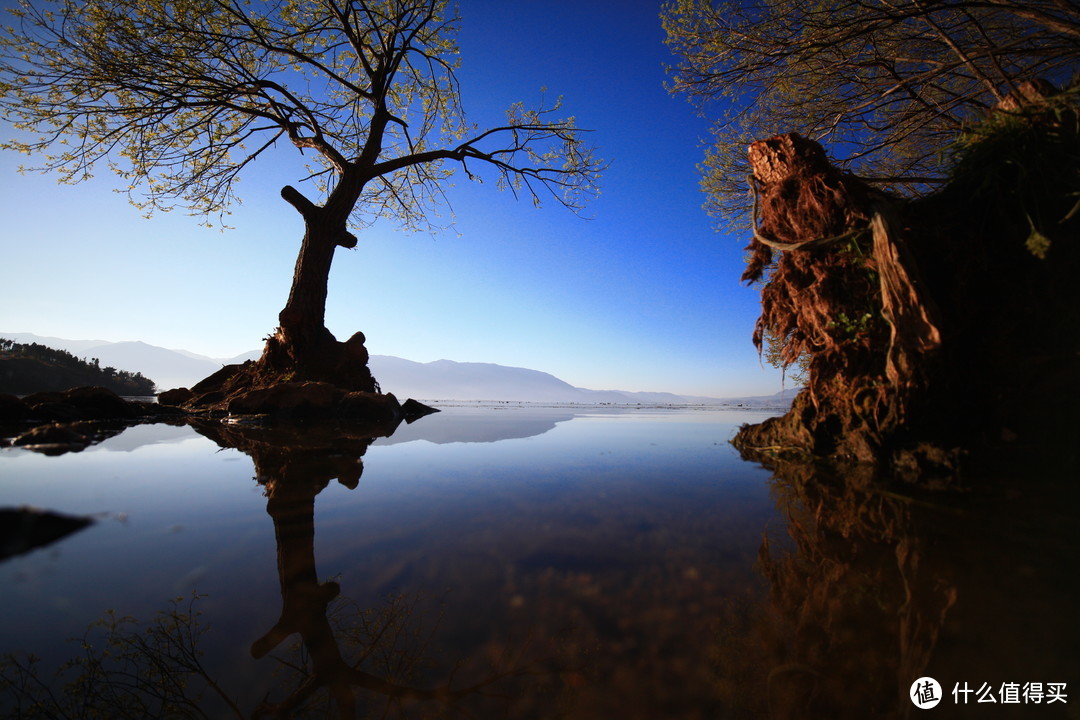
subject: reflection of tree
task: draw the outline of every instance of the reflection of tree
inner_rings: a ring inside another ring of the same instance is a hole
[[[283,608],[278,622],[251,646],[252,656],[261,659],[294,634],[299,634],[305,662],[291,666],[300,674],[299,686],[280,702],[262,704],[257,716],[292,717],[322,689],[328,690],[340,718],[356,717],[359,690],[381,697],[400,712],[406,701],[433,701],[448,707],[492,689],[499,682],[528,672],[523,667],[497,668],[471,685],[453,686],[450,681],[430,688],[409,684],[426,661],[426,638],[405,628],[411,606],[405,598],[399,598],[378,618],[360,612],[351,628],[333,627],[334,613],[327,610],[341,591],[337,582],[319,583],[314,556],[314,498],[334,479],[351,490],[357,487],[363,471],[362,457],[376,437],[387,433],[385,428],[334,425],[278,428],[212,423],[195,427],[220,445],[237,448],[253,458],[258,482],[266,487],[267,511],[274,523]],[[346,661],[337,635],[359,641],[356,656]],[[365,669],[369,664],[380,669],[378,674]]]
[[[413,688],[395,680],[408,677],[419,657],[391,652],[394,664],[380,663],[382,669],[391,670],[390,677],[379,677],[360,668],[380,647],[383,633],[395,630],[391,627],[376,627],[366,634],[372,642],[354,663],[345,661],[327,614],[328,606],[341,592],[337,582],[319,583],[314,558],[314,504],[316,495],[334,479],[350,489],[356,489],[363,471],[362,457],[375,438],[364,433],[353,436],[335,427],[331,433],[314,430],[298,434],[294,428],[287,433],[255,427],[232,427],[215,424],[201,429],[222,445],[236,447],[254,458],[257,480],[266,487],[267,511],[274,523],[283,608],[278,622],[251,646],[252,656],[262,658],[292,635],[299,634],[307,659],[299,687],[278,703],[264,703],[258,716],[289,717],[323,688],[328,689],[342,719],[356,716],[356,689],[371,691],[392,699],[454,700],[469,692],[452,690],[447,686],[431,689]]]
[[[774,469],[773,491],[788,513],[787,543],[766,537],[759,555],[759,567],[771,584],[771,604],[731,613],[735,629],[720,641],[716,657],[721,683],[729,688],[732,703],[753,716],[776,718],[893,718],[911,706],[905,696],[912,682],[926,672],[947,616],[957,599],[956,580],[948,568],[927,551],[929,534],[913,500],[890,492],[857,469],[840,478],[829,476],[813,465],[786,462]]]
[[[254,718],[405,716],[417,702],[425,717],[474,713],[477,702],[505,704],[516,691],[510,684],[533,673],[537,666],[521,661],[522,654],[490,663],[487,670],[468,683],[454,683],[455,672],[445,682],[422,685],[422,670],[431,670],[434,661],[426,655],[431,633],[417,614],[419,598],[396,596],[376,610],[362,610],[339,598],[340,586],[335,582],[318,582],[314,554],[314,500],[333,478],[355,490],[363,471],[362,457],[379,432],[377,428],[308,427],[273,428],[194,421],[196,429],[224,447],[236,447],[253,458],[259,483],[265,487],[267,510],[274,523],[282,604],[280,619],[250,647],[254,658],[264,658],[294,634],[300,636],[288,656],[276,660],[293,675],[283,700],[263,700],[250,716]],[[58,671],[67,681],[61,694],[39,669],[37,658],[0,658],[0,715],[15,718],[151,717],[202,718],[219,715],[246,718],[237,701],[203,666],[199,644],[206,631],[193,598],[186,605],[181,598],[143,629],[131,618],[107,614],[84,639],[81,653]],[[316,707],[316,695],[326,689],[330,695],[325,706]],[[383,705],[380,713],[364,703],[373,701]]]

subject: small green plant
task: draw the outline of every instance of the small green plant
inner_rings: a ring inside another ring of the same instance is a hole
[[[839,336],[845,339],[853,339],[862,335],[868,332],[872,324],[874,317],[873,313],[867,312],[851,317],[846,313],[840,311],[830,323],[830,328],[836,330]]]

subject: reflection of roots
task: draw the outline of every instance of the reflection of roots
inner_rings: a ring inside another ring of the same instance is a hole
[[[787,532],[794,544],[792,553],[775,550],[766,535],[759,553],[758,567],[771,584],[772,609],[758,611],[741,643],[766,649],[756,658],[770,669],[765,680],[769,717],[897,718],[904,690],[928,665],[947,614],[956,599],[956,588],[937,575],[925,552],[910,502],[881,488],[868,468],[842,480],[826,476],[814,464],[774,461],[779,467],[771,488],[788,513]]]
[[[902,684],[905,678],[919,678],[929,663],[947,614],[959,598],[957,588],[938,578],[928,577],[926,571],[919,567],[923,559],[919,544],[905,538],[896,547],[897,562],[904,585],[905,603],[901,609],[899,630],[901,662],[897,680]]]
[[[769,718],[802,717],[810,709],[818,692],[820,673],[807,665],[799,664],[786,664],[774,667],[769,673],[766,684],[769,714]]]

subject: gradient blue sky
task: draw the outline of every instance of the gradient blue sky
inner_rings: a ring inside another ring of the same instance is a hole
[[[779,371],[761,365],[749,338],[759,309],[758,291],[739,284],[745,238],[718,235],[702,210],[697,168],[708,126],[685,100],[666,93],[664,63],[670,60],[659,19],[660,3],[641,0],[461,0],[461,86],[468,117],[481,125],[498,124],[513,101],[560,95],[580,126],[590,128],[601,156],[611,161],[599,196],[579,219],[552,202],[538,209],[489,184],[477,186],[459,176],[450,195],[457,227],[436,235],[399,233],[389,224],[366,229],[356,250],[338,250],[330,282],[326,324],[340,339],[362,329],[370,352],[425,362],[442,358],[526,367],[549,372],[576,386],[719,396],[769,394],[782,389]],[[274,155],[256,163],[238,188],[243,204],[234,208],[228,232],[206,229],[180,210],[146,219],[113,190],[115,182],[103,167],[94,180],[74,186],[58,186],[55,177],[17,173],[22,158],[1,152],[0,332],[29,332],[75,339],[134,340],[223,358],[260,347],[286,298],[303,228],[298,214],[277,196],[282,185],[299,180],[294,148],[282,144]]]

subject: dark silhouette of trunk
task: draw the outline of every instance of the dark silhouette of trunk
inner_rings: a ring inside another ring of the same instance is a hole
[[[313,382],[327,384],[348,392],[382,393],[367,365],[369,357],[362,332],[356,332],[344,342],[339,342],[325,326],[325,309],[331,265],[336,247],[354,248],[358,240],[345,228],[348,218],[365,184],[357,172],[345,172],[324,206],[317,206],[291,186],[284,187],[280,195],[302,215],[305,229],[288,300],[279,314],[279,326],[267,339],[259,361],[227,366],[188,389],[182,388],[159,395],[159,402],[201,409],[232,411],[233,403],[255,391],[292,388],[283,395],[272,398],[262,397],[255,404],[263,413],[274,407],[287,413],[306,406],[308,413],[327,397],[326,387],[306,385]],[[397,406],[396,398],[387,395],[391,405],[376,402],[377,414]],[[342,409],[336,406],[322,411],[332,414]],[[252,412],[250,402],[239,412]],[[355,401],[348,412],[355,414]]]
[[[364,185],[343,178],[324,207],[318,207],[291,186],[283,188],[282,197],[296,208],[304,219],[305,233],[296,264],[289,298],[279,317],[279,328],[268,340],[262,357],[258,363],[260,374],[267,379],[275,377],[280,381],[322,381],[351,390],[377,391],[378,387],[367,367],[368,356],[362,333],[357,332],[344,343],[338,341],[325,326],[325,310],[329,275],[336,247],[354,248],[358,240],[345,228],[349,213]]]
[[[253,391],[291,384],[314,382],[325,383],[349,392],[382,393],[367,365],[369,357],[362,332],[356,332],[344,342],[339,342],[325,326],[325,308],[328,290],[328,279],[336,247],[355,248],[358,239],[346,229],[348,219],[364,187],[364,178],[356,169],[346,168],[324,206],[317,206],[293,187],[285,186],[280,193],[302,216],[305,229],[288,300],[279,314],[279,326],[267,339],[259,361],[227,366],[192,387],[166,393],[163,402],[207,409],[228,410],[233,401]]]
[[[325,307],[329,274],[336,245],[331,240],[331,235],[320,223],[307,221],[301,248],[298,255],[288,301],[279,314],[279,326],[275,334],[268,340],[261,363],[268,369],[283,374],[293,373],[294,379],[334,381],[332,377],[336,340],[325,326]]]
[[[320,227],[307,226],[294,271],[294,276],[287,303],[279,315],[279,321],[283,330],[298,343],[315,342],[325,331],[324,319],[327,294],[328,278],[336,246],[329,233]],[[306,337],[305,332],[314,337]]]

